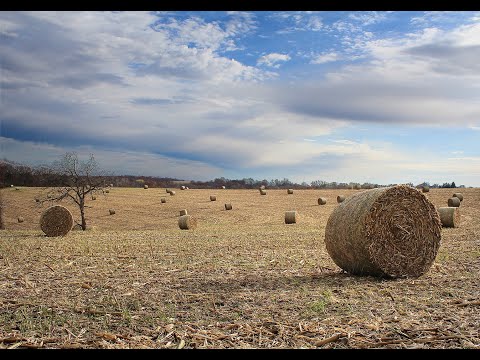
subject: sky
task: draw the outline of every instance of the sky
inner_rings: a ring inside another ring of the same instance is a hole
[[[457,185],[480,187],[480,11],[249,11],[101,12],[94,11],[38,12],[2,11],[0,17],[0,157],[32,166],[50,164],[68,151],[74,151],[86,160],[91,153],[102,168],[118,175],[173,177],[186,180],[211,180],[218,178],[288,179],[298,183],[316,180],[387,184],[427,181],[431,184],[455,181]]]

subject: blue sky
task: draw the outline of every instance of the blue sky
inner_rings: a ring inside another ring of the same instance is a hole
[[[33,165],[50,163],[67,151],[75,151],[86,157],[92,152],[102,167],[116,173],[175,177],[194,180],[205,180],[217,177],[269,179],[285,177],[297,182],[318,180],[345,182],[373,182],[382,184],[427,181],[431,183],[454,182],[468,186],[480,185],[480,12],[348,11],[156,12],[70,12],[0,12],[0,19],[0,157]]]

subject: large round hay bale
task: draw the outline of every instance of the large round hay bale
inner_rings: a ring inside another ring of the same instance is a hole
[[[422,189],[423,194],[424,193],[429,192],[429,187],[427,186],[423,186]]]
[[[107,189],[106,188],[105,193],[109,193],[109,189]]]
[[[176,192],[171,190],[170,190],[169,194],[170,192],[170,196],[175,196]]]
[[[447,202],[449,208],[450,207],[459,207],[461,202],[459,198],[457,197],[451,197],[453,198],[449,198]]]
[[[227,203],[223,206],[225,206],[225,210],[232,210],[232,204],[231,203]]]
[[[166,193],[170,193],[172,191],[170,189],[166,188]]]
[[[325,231],[325,238],[326,248],[333,261],[340,267],[351,274],[387,277],[418,277],[425,273],[433,263],[440,245],[441,235],[441,223],[439,215],[433,204],[420,191],[405,185],[399,185],[390,187],[371,189],[357,193],[346,199],[342,206],[336,207],[328,219]]]
[[[179,211],[180,215],[180,216],[187,215],[187,210],[185,209],[183,209]]]
[[[210,197],[210,201],[216,201],[216,196],[215,195],[211,195]]]
[[[65,236],[72,229],[74,221],[71,212],[66,208],[60,205],[55,205],[46,209],[42,214],[40,220],[40,225],[41,229],[48,237]]]
[[[287,194],[293,194],[293,189],[287,189]]]
[[[318,200],[318,204],[321,205],[325,205],[326,203],[326,199],[323,197],[319,197]]]
[[[24,218],[20,216],[20,217],[17,218],[18,223],[23,223],[24,222]]]
[[[144,189],[148,189],[148,185],[145,184],[144,187]]]
[[[113,209],[109,209],[109,213],[110,215],[114,215],[115,214],[115,210]]]
[[[181,188],[181,190],[185,190],[186,188],[186,187],[182,185]]]
[[[460,201],[461,203],[463,200],[463,194],[461,193],[455,193],[451,196],[453,197],[457,197]]]
[[[337,203],[343,203],[341,202],[345,201],[345,196],[341,195],[338,195],[337,198]]]
[[[161,198],[161,203],[166,203],[166,198]]]
[[[226,189],[226,186],[223,186],[220,188],[225,189]]]
[[[184,216],[180,216],[179,219],[178,224],[180,229],[184,230],[195,229],[197,226],[197,222],[196,218],[190,215],[182,215]]]
[[[266,190],[262,189],[260,191],[261,196],[262,195],[266,195],[267,194]]]
[[[459,221],[460,221],[460,217],[459,208],[457,207],[439,207],[438,210],[441,222],[443,227],[454,227],[452,228],[458,227]]]
[[[285,214],[285,224],[295,224],[297,220],[297,211],[286,211]]]

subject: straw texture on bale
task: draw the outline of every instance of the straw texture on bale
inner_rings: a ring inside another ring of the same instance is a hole
[[[72,229],[74,221],[71,212],[66,208],[60,205],[55,205],[46,209],[42,214],[40,220],[40,226],[42,231],[49,237],[65,236]]]
[[[341,203],[345,200],[345,196],[341,195],[340,195],[338,196],[337,197],[337,203]]]
[[[450,207],[459,207],[461,202],[459,198],[457,197],[451,197],[453,198],[449,198],[447,202],[449,208]]]
[[[422,192],[427,193],[425,192],[429,192],[429,187],[427,186],[423,186],[422,188]]]
[[[266,195],[267,194],[266,190],[262,189],[260,191],[261,196],[262,195]]]
[[[285,214],[285,223],[288,224],[295,224],[297,220],[297,211],[286,211]]]
[[[287,194],[293,194],[293,189],[288,189],[287,192]]]
[[[457,197],[460,201],[461,203],[463,200],[463,194],[461,193],[455,193],[451,196],[453,197]]]
[[[439,215],[433,204],[419,191],[404,184],[390,187],[372,189],[357,193],[346,199],[342,205],[335,208],[328,219],[325,231],[325,238],[326,248],[333,261],[346,272],[357,275],[369,275],[383,277],[418,277],[425,273],[431,266],[439,249],[441,237],[441,223]]]
[[[110,215],[114,215],[115,214],[115,210],[113,209],[109,209],[109,213]]]
[[[441,222],[443,227],[454,227],[452,228],[458,227],[459,221],[460,221],[460,217],[459,208],[457,207],[439,207],[438,210]]]
[[[210,197],[210,201],[216,201],[216,196],[212,195]]]
[[[325,205],[326,203],[326,199],[322,197],[318,198],[318,204],[321,205]]]
[[[17,221],[19,222],[17,223],[23,223],[24,222],[24,218],[22,217],[18,217]]]
[[[232,204],[231,203],[227,203],[226,205],[225,203],[225,210],[232,210]]]
[[[161,198],[161,203],[166,203],[166,198]]]
[[[170,190],[169,194],[170,192],[170,196],[173,196],[177,193],[174,191]]]
[[[148,189],[148,185],[145,184],[144,187],[144,189]]]
[[[180,209],[180,216],[187,215],[187,210],[186,209],[182,209],[181,211]]]
[[[179,219],[178,224],[180,229],[184,230],[195,229],[197,226],[197,222],[196,218],[190,215],[182,215],[184,216],[180,216]]]

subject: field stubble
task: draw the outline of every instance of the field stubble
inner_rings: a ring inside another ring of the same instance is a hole
[[[325,225],[339,194],[350,196],[360,190],[296,190],[291,196],[284,190],[267,190],[267,195],[261,196],[258,190],[179,190],[162,205],[160,198],[165,196],[165,188],[138,189],[112,188],[109,193],[88,202],[87,221],[92,230],[70,232],[66,237],[46,238],[38,225],[43,209],[35,200],[42,188],[21,188],[17,190],[4,189],[6,230],[0,231],[0,347],[35,348],[338,348],[480,348],[480,189],[462,189],[461,221],[459,228],[442,228],[442,243],[435,262],[428,272],[420,278],[391,280],[351,276],[337,267],[327,254],[324,242]],[[178,229],[178,213],[183,208],[198,219],[197,229],[187,231]],[[432,189],[426,195],[437,207],[445,205],[453,189]],[[298,210],[297,224],[285,225],[284,216],[288,210]],[[72,213],[78,222],[78,208],[62,202]],[[320,196],[327,198],[327,204],[319,207],[317,200]],[[232,203],[234,209],[225,211],[224,203]],[[217,202],[210,201],[209,195],[217,195]],[[18,215],[26,219],[18,224]],[[111,208],[117,212],[109,216]]]

